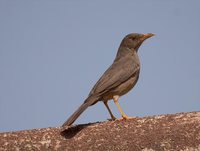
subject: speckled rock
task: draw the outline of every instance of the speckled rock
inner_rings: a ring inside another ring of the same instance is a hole
[[[27,130],[15,132],[10,132],[0,133],[0,151],[27,151],[31,150],[38,151],[44,150],[53,151],[53,150],[60,151],[76,151],[80,150],[87,151],[96,151],[100,150],[105,151],[129,151],[176,151],[200,151],[200,112],[192,112],[188,113],[180,113],[174,114],[153,116],[133,119],[124,121],[111,121],[94,123],[79,125],[64,129],[60,127],[39,129]]]

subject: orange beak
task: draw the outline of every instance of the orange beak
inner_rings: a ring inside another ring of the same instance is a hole
[[[156,34],[148,33],[147,34],[143,34],[143,36],[141,38],[142,42],[143,41],[155,35]]]

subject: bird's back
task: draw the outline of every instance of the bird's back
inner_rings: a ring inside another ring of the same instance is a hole
[[[115,60],[112,65],[108,68],[94,86],[89,94],[89,98],[91,96],[99,96],[99,99],[111,99],[114,94],[115,96],[115,93],[119,93],[118,89],[116,92],[117,87],[118,87],[124,83],[128,80],[132,79],[133,80],[132,77],[135,76],[136,78],[134,81],[137,81],[139,73],[140,65],[138,56],[136,52],[132,53],[128,53],[124,56]],[[117,95],[123,95],[124,92],[131,86],[127,85],[124,85],[124,86],[120,88],[124,89],[123,92],[121,91],[119,91],[123,94],[119,94]],[[132,86],[131,89],[135,84],[135,83],[129,82]]]

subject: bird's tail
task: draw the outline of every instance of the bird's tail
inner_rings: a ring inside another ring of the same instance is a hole
[[[73,124],[74,122],[81,114],[82,113],[90,106],[94,104],[97,100],[98,99],[93,97],[91,98],[87,98],[83,104],[74,112],[62,126],[64,127],[65,126],[69,126]]]

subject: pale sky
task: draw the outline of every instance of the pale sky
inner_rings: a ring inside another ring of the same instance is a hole
[[[120,98],[119,102],[127,115],[140,117],[163,114],[168,114],[180,112],[184,112],[199,111],[200,107],[200,36],[200,1],[196,0],[170,0],[166,1],[150,0],[118,1],[85,1],[43,0],[42,1],[24,0],[13,1],[1,0],[0,5],[0,109],[0,132],[59,126],[78,108],[87,96],[94,84],[113,61],[120,43],[126,34],[133,33],[154,33],[156,36],[145,41],[139,50],[140,60],[142,64],[139,81],[132,91]],[[110,117],[102,102],[100,102],[90,107],[78,118],[75,124],[103,121]],[[109,103],[114,114],[118,117],[121,117],[118,111],[112,100]]]

